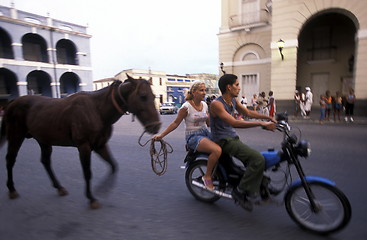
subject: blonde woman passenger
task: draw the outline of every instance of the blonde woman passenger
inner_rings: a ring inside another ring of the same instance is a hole
[[[196,80],[192,85],[185,98],[186,102],[181,107],[175,120],[161,133],[152,138],[156,140],[160,140],[173,131],[180,125],[183,120],[185,121],[185,137],[187,146],[195,151],[203,152],[209,154],[206,173],[202,178],[205,187],[210,190],[214,190],[212,178],[212,172],[222,152],[221,147],[211,140],[211,135],[208,128],[209,124],[209,115],[208,106],[204,100],[205,99],[206,91],[205,83]]]

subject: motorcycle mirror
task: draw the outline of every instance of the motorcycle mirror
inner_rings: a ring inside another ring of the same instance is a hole
[[[288,116],[287,112],[283,112],[279,113],[276,113],[276,119],[278,122],[283,121],[288,122]]]

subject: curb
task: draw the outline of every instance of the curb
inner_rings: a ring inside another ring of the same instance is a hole
[[[354,121],[352,122],[347,122],[343,120],[334,122],[334,120],[325,121],[321,124],[319,121],[317,118],[304,119],[291,117],[290,119],[289,117],[289,122],[300,123],[309,123],[318,124],[322,125],[322,124],[327,125],[355,125],[353,124],[362,125],[367,125],[367,118],[362,118],[354,117]]]

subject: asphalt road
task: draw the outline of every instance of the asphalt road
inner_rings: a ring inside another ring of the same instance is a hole
[[[319,124],[298,122],[293,124],[302,130],[302,137],[311,141],[313,151],[311,157],[303,162],[307,174],[321,176],[335,181],[340,189],[348,196],[352,206],[353,214],[351,222],[344,230],[327,237],[318,236],[300,229],[288,216],[281,198],[277,198],[278,204],[274,203],[264,206],[257,206],[251,214],[238,207],[230,200],[222,199],[214,204],[206,204],[196,201],[187,190],[184,181],[184,172],[181,168],[185,154],[184,145],[184,124],[164,139],[173,146],[174,152],[169,155],[168,170],[163,176],[157,176],[151,169],[149,147],[139,147],[138,140],[143,128],[137,121],[131,123],[131,116],[123,116],[115,126],[114,134],[109,143],[112,153],[119,165],[119,171],[114,182],[106,181],[110,168],[94,154],[92,163],[93,173],[93,187],[95,196],[101,201],[102,208],[95,210],[89,209],[87,200],[84,195],[84,180],[76,149],[55,147],[53,153],[53,168],[60,181],[69,191],[69,196],[59,197],[51,186],[49,179],[40,162],[40,150],[34,139],[26,140],[21,149],[14,171],[15,185],[21,197],[12,201],[7,197],[5,159],[6,146],[0,150],[0,157],[3,161],[0,167],[0,240],[46,240],[55,239],[76,240],[167,239],[245,239],[249,240],[276,239],[323,239],[342,240],[349,239],[360,240],[367,239],[367,210],[366,174],[367,162],[367,125],[347,124]],[[282,137],[281,133],[275,133],[256,128],[237,130],[242,140],[255,149],[265,150],[269,147],[278,148]],[[174,119],[175,115],[163,115],[162,121],[164,128]],[[150,138],[144,136],[143,142]]]

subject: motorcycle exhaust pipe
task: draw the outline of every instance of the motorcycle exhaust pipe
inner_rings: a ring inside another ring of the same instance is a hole
[[[194,180],[192,180],[192,184],[197,187],[201,188],[207,191],[215,194],[219,196],[227,198],[232,199],[232,198],[231,194],[226,193],[215,189],[214,190],[210,190],[206,188],[204,184],[201,183]]]

